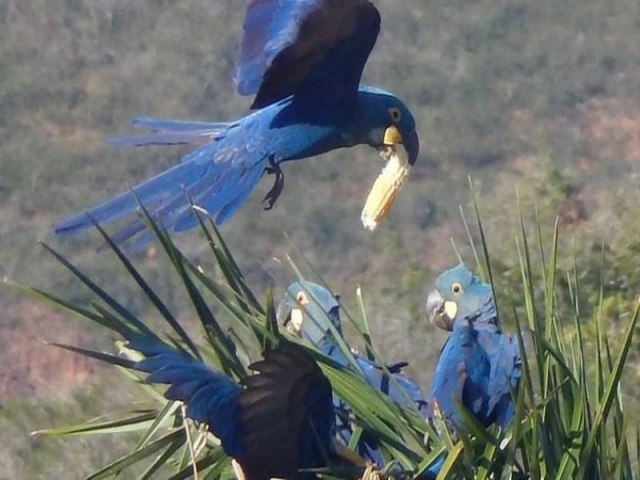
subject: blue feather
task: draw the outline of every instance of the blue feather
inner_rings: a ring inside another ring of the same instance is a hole
[[[238,92],[242,95],[252,95],[258,92],[265,72],[277,54],[295,41],[301,19],[313,9],[316,2],[307,0],[300,1],[286,0],[253,0],[247,8],[243,27],[244,33],[236,69],[236,81]]]
[[[238,124],[234,122],[208,122],[204,121],[180,120],[167,119],[151,117],[137,117],[132,120],[132,126],[145,128],[157,132],[183,132],[200,131],[223,132]]]
[[[142,353],[146,358],[136,363],[134,368],[150,374],[145,378],[148,383],[170,384],[169,388],[165,393],[166,398],[183,402],[187,405],[187,414],[190,418],[208,425],[212,433],[219,438],[226,453],[234,458],[243,454],[238,424],[236,400],[243,389],[225,375],[209,368],[199,361],[175,350],[171,347],[155,339],[132,335],[127,346]]]
[[[281,99],[303,92],[311,92],[315,95],[326,93],[326,99],[348,95],[355,96],[365,63],[378,36],[380,25],[380,15],[374,5],[365,0],[344,0],[340,3],[333,0],[254,0],[248,6],[244,24],[244,33],[236,70],[236,86],[241,95],[257,95],[251,108],[262,108]]]
[[[172,229],[180,223],[180,229],[195,225],[196,218],[193,213],[191,203],[202,205],[212,216],[220,213],[218,222],[221,223],[245,201],[260,178],[264,169],[265,161],[259,158],[250,163],[234,168],[225,163],[205,160],[220,153],[216,143],[199,148],[191,154],[189,159],[150,179],[133,188],[131,192],[125,192],[84,212],[57,223],[54,227],[57,234],[66,234],[93,225],[93,221],[102,223],[119,218],[132,213],[138,209],[140,203],[144,204],[152,219],[168,229]],[[124,242],[146,228],[144,219],[135,219],[112,236],[116,243]]]
[[[119,146],[173,145],[200,145],[217,141],[222,139],[230,129],[237,126],[237,122],[205,122],[181,121],[144,117],[138,117],[131,122],[134,126],[146,128],[152,132],[144,135],[114,138],[109,140],[108,144]]]

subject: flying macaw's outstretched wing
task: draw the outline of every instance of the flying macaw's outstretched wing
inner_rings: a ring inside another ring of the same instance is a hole
[[[239,94],[256,96],[251,108],[259,109],[286,97],[303,92],[336,96],[356,94],[364,66],[377,38],[380,28],[380,14],[374,5],[366,0],[253,0],[249,3],[244,23],[244,32],[236,72],[236,82]]]
[[[273,478],[306,478],[299,470],[326,466],[331,447],[332,429],[334,423],[331,385],[313,358],[300,347],[283,341],[277,349],[264,353],[264,360],[252,364],[250,368],[258,373],[244,380],[245,389],[238,398],[239,418],[245,447],[241,464],[248,479],[266,480]]]

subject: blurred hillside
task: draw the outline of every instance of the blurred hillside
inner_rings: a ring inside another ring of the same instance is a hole
[[[513,291],[520,280],[514,239],[517,225],[516,187],[527,219],[537,217],[550,229],[559,214],[563,237],[561,266],[569,272],[577,255],[584,315],[590,316],[599,292],[602,257],[605,252],[605,313],[613,330],[640,292],[640,224],[637,195],[640,182],[640,3],[633,0],[566,0],[562,2],[532,2],[521,0],[378,0],[384,29],[365,72],[365,81],[393,91],[410,105],[419,124],[423,153],[397,203],[375,234],[364,231],[358,217],[368,190],[382,166],[374,151],[365,146],[285,166],[285,190],[273,211],[263,213],[260,201],[271,185],[267,179],[238,215],[221,229],[259,292],[274,284],[277,295],[294,276],[285,262],[287,252],[299,261],[298,247],[355,312],[355,284],[362,285],[376,342],[391,360],[407,357],[426,388],[429,367],[442,342],[424,322],[421,303],[435,273],[457,261],[451,237],[470,262],[459,205],[471,216],[468,176],[473,177],[501,292]],[[113,258],[96,251],[97,234],[58,240],[49,232],[52,221],[120,191],[178,161],[179,148],[120,149],[104,145],[106,138],[131,132],[127,122],[136,115],[209,120],[236,118],[245,112],[251,100],[235,95],[232,77],[243,12],[237,0],[0,0],[0,274],[80,301],[85,294],[36,243],[41,238],[57,247],[141,313],[147,306],[132,294]],[[22,432],[65,420],[46,405],[61,401],[72,417],[102,397],[99,369],[38,345],[40,340],[109,344],[107,340],[73,322],[46,316],[11,292],[0,290],[0,337],[11,346],[0,351],[0,425],[22,419],[15,431]],[[57,455],[48,442],[23,438],[1,463],[18,478],[35,478],[47,471],[43,465],[27,467],[27,452]],[[177,312],[185,303],[153,248],[138,257]],[[179,241],[196,258],[208,262],[205,243],[192,232]],[[32,417],[24,413],[34,407],[50,413]],[[85,462],[103,464],[108,455]]]

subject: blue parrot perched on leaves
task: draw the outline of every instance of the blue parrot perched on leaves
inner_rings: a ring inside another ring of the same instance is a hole
[[[491,286],[483,282],[462,264],[440,274],[436,280],[434,289],[428,296],[426,304],[427,316],[430,322],[438,327],[451,332],[442,350],[433,376],[430,397],[432,409],[439,409],[445,419],[458,427],[462,424],[455,401],[459,401],[485,427],[495,424],[505,429],[514,414],[514,404],[512,394],[518,390],[521,373],[521,359],[517,337],[503,334],[500,329]]]
[[[336,333],[341,334],[340,306],[335,296],[322,286],[306,281],[293,283],[289,286],[281,303],[279,315],[280,321],[287,330],[313,343],[319,350],[339,364],[346,367],[351,363],[339,345],[329,324],[335,329]],[[403,408],[415,408],[422,416],[427,416],[428,406],[419,387],[407,377],[400,373],[400,369],[408,364],[404,362],[387,368],[391,374],[390,376],[378,365],[354,352],[353,357],[366,380],[372,387],[385,394],[394,402]],[[338,436],[347,444],[352,434],[348,408],[336,397],[334,403],[336,408]],[[380,466],[384,463],[375,441],[364,433],[358,447],[357,452],[368,460]]]
[[[269,480],[273,478],[302,479],[316,477],[298,470],[326,467],[331,456],[337,458],[333,449],[334,417],[331,386],[314,359],[299,346],[282,340],[277,348],[264,352],[264,360],[253,363],[250,367],[257,374],[246,377],[239,385],[221,372],[208,367],[199,360],[153,337],[130,334],[127,347],[144,354],[145,359],[127,365],[131,368],[148,373],[147,382],[171,385],[165,393],[165,398],[185,402],[187,416],[208,426],[209,430],[219,439],[226,454],[233,458],[242,471],[239,475],[248,480]]]
[[[274,186],[264,199],[266,209],[271,208],[281,192],[284,182],[281,166],[283,162],[316,156],[335,149],[364,144],[374,147],[389,161],[373,188],[363,211],[362,220],[366,227],[373,229],[388,209],[418,156],[419,144],[414,118],[403,102],[389,92],[359,84],[363,69],[379,33],[381,19],[377,8],[368,0],[250,0],[244,22],[244,31],[235,76],[238,92],[243,95],[255,95],[251,112],[235,121],[225,122],[202,122],[141,118],[134,120],[134,125],[151,130],[147,135],[116,140],[121,145],[189,145],[194,147],[178,164],[125,192],[55,224],[54,229],[57,234],[72,233],[98,223],[119,219],[135,212],[141,202],[156,223],[177,232],[193,228],[198,222],[191,203],[220,223],[231,217],[244,202],[264,173],[275,174]],[[134,218],[113,236],[114,240],[140,246],[151,238],[142,219]],[[403,145],[406,155],[395,147]]]

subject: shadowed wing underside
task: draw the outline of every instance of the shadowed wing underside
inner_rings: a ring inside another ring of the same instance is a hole
[[[244,444],[243,466],[245,475],[252,480],[267,480],[271,477],[264,477],[264,472],[277,473],[278,478],[302,478],[297,469],[326,466],[326,457],[331,441],[331,426],[333,422],[332,390],[330,384],[312,357],[298,346],[282,342],[277,350],[264,353],[265,360],[254,363],[250,368],[259,374],[246,378],[244,383],[247,388],[237,397]]]
[[[256,95],[252,108],[261,108],[288,96],[308,91],[316,94],[347,95],[356,93],[364,66],[377,38],[380,28],[380,14],[374,5],[366,0],[252,0],[248,6],[244,24],[244,33],[236,73],[237,91],[243,95]]]

